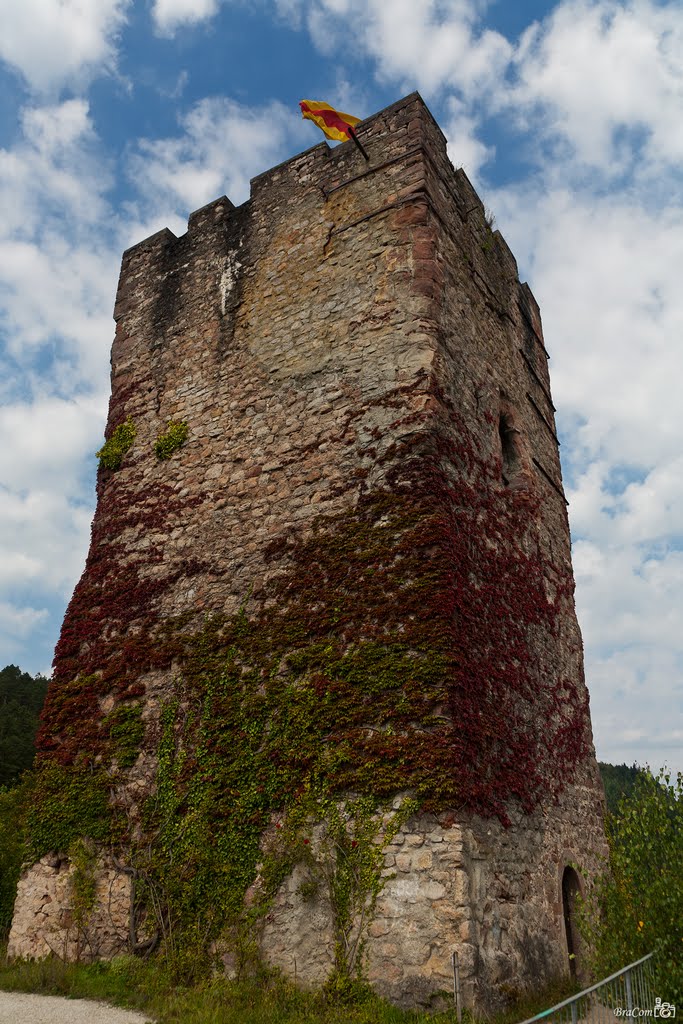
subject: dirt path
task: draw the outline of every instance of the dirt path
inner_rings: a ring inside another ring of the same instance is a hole
[[[150,1019],[136,1012],[112,1007],[102,1003],[83,999],[70,999],[59,997],[9,992],[0,992],[0,1024],[151,1024]]]

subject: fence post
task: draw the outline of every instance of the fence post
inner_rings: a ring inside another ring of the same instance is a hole
[[[452,956],[453,975],[454,995],[454,1002],[458,1024],[462,1023],[462,1007],[460,987],[459,962],[457,952],[453,949]]]
[[[627,1008],[629,1012],[633,1010],[633,998],[631,978],[631,972],[629,969],[625,974],[626,995],[627,999]]]

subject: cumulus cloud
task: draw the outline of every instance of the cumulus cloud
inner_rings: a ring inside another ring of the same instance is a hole
[[[4,216],[0,229],[5,237],[29,237],[52,217],[68,216],[74,229],[84,222],[91,225],[101,221],[104,213],[103,194],[112,178],[98,148],[87,101],[73,98],[60,104],[25,108],[20,115],[20,138],[11,148],[0,150],[0,188],[2,192]]]
[[[0,337],[4,338],[4,354],[22,362],[24,371],[38,359],[48,359],[53,364],[51,382],[59,388],[61,376],[68,390],[84,385],[104,387],[106,367],[103,357],[111,340],[111,311],[119,258],[106,192],[112,181],[108,161],[102,157],[86,101],[73,99],[57,105],[27,108],[21,116],[22,135],[12,148],[0,151],[0,201],[5,214],[0,230]]]
[[[83,462],[88,457],[95,466],[92,440],[101,426],[102,394],[92,394],[67,400],[52,396],[40,397],[32,404],[17,402],[0,407],[0,434],[12,439],[12,444],[0,447],[0,481],[12,480],[16,493],[26,496],[39,478],[43,494],[50,489],[58,490],[66,479],[76,484],[83,472]]]
[[[152,14],[157,31],[163,35],[173,35],[180,26],[194,24],[207,20],[214,16],[218,11],[220,0],[154,0]]]
[[[202,100],[180,119],[181,133],[171,138],[139,140],[130,162],[130,174],[148,206],[161,205],[165,210],[180,208],[186,214],[226,192],[235,205],[248,198],[250,177],[275,164],[291,149],[293,139],[305,139],[305,130],[297,113],[276,102],[254,110],[222,96]]]
[[[275,0],[269,8],[291,25],[306,26],[320,51],[336,54],[342,37],[351,53],[370,58],[376,80],[401,92],[419,88],[439,114],[453,162],[477,180],[543,309],[573,528],[578,608],[584,633],[598,754],[609,760],[649,759],[654,766],[676,753],[683,733],[673,714],[682,700],[683,646],[676,610],[683,605],[683,464],[679,451],[683,425],[677,384],[682,378],[683,293],[677,280],[683,260],[683,199],[680,186],[683,12],[679,4],[639,0],[563,0],[516,41],[485,27],[482,0]],[[164,225],[181,234],[190,211],[226,192],[236,204],[248,198],[249,178],[312,141],[310,126],[275,102],[250,109],[226,97],[208,97],[182,114],[176,134],[131,142],[126,162],[134,194],[123,209],[110,206],[111,167],[103,157],[87,104],[81,100],[34,106],[23,114],[20,139],[0,154],[0,197],[6,216],[0,228],[0,395],[5,403],[0,430],[10,440],[0,450],[0,572],[8,593],[7,616],[20,629],[41,628],[49,601],[69,591],[82,567],[90,514],[86,468],[101,436],[113,297],[121,249]],[[0,52],[34,89],[51,90],[114,67],[116,41],[129,5],[123,0],[27,0],[14,4]],[[495,154],[481,127],[491,113],[506,121],[524,167],[525,182],[496,187],[486,180]],[[217,15],[222,0],[156,0],[151,12],[157,32],[168,35]],[[372,108],[371,92],[350,97],[341,68],[337,103],[353,111]],[[23,375],[15,389],[7,381],[21,369]],[[60,48],[65,24],[75,30]]]
[[[530,126],[536,116],[550,140],[560,138],[569,143],[571,156],[614,177],[632,168],[633,160],[642,159],[653,165],[676,165],[683,155],[683,128],[680,113],[683,97],[683,9],[677,4],[662,4],[644,0],[628,0],[623,4],[610,0],[564,0],[545,21],[527,29],[514,56],[519,80],[509,99]]]
[[[83,84],[99,71],[111,72],[115,68],[117,37],[125,21],[130,0],[6,0],[3,4],[3,30],[0,36],[0,58],[21,75],[30,88],[38,92],[56,91],[66,84]]]
[[[505,234],[531,278],[542,305],[544,323],[553,358],[553,385],[564,424],[575,423],[581,457],[607,457],[614,463],[646,468],[680,449],[681,414],[677,383],[683,370],[683,351],[673,341],[683,331],[683,303],[678,270],[683,260],[683,207],[674,205],[655,211],[646,208],[647,197],[632,193],[597,196],[585,190],[549,187],[537,178],[534,189],[493,191],[491,199]]]
[[[585,639],[587,677],[592,696],[593,721],[599,755],[608,760],[649,759],[654,766],[677,756],[671,731],[680,712],[683,654],[679,610],[683,605],[683,461],[679,453],[683,424],[678,384],[683,374],[683,352],[676,341],[683,334],[683,297],[676,272],[683,258],[683,210],[670,194],[667,206],[652,210],[648,192],[633,182],[627,192],[600,194],[572,180],[572,171],[546,164],[529,187],[500,189],[490,197],[503,232],[516,253],[541,305],[559,425],[564,443],[562,450],[573,534],[578,613]]]
[[[590,660],[588,678],[591,694],[591,711],[598,756],[607,762],[648,764],[655,770],[666,764],[677,770],[683,770],[680,751],[683,746],[683,733],[679,712],[683,698],[681,683],[683,664],[678,652],[672,652],[668,646],[645,648],[636,646],[617,650]]]
[[[2,631],[9,634],[16,633],[20,636],[25,636],[35,629],[38,624],[45,620],[48,614],[47,609],[35,609],[31,607],[22,607],[18,608],[4,601],[0,601],[0,620],[3,624]]]
[[[51,658],[40,654],[37,649],[51,640],[50,633],[51,607],[34,607],[33,603],[0,601],[0,665],[19,664],[25,669],[34,673],[40,672],[44,675],[50,675],[49,663]]]
[[[177,136],[159,141],[141,140],[130,160],[139,198],[122,212],[113,208],[108,195],[114,172],[102,152],[86,101],[78,99],[26,109],[21,116],[21,134],[14,145],[0,152],[0,201],[7,214],[0,228],[0,444],[0,587],[11,596],[7,621],[34,625],[36,637],[47,623],[41,606],[66,601],[83,567],[93,507],[94,453],[101,443],[108,389],[108,354],[113,334],[112,313],[121,249],[166,224],[181,234],[189,212],[227,190],[236,202],[247,197],[249,176],[280,160],[301,128],[295,113],[274,103],[256,111],[226,100],[205,100],[183,117]],[[0,634],[0,659],[16,657],[5,644],[17,641],[18,629]]]
[[[463,168],[472,182],[477,185],[482,167],[495,156],[494,148],[483,143],[478,134],[479,126],[476,119],[469,113],[466,105],[455,96],[450,96],[445,104],[449,115],[442,126],[448,142],[448,154],[454,166]]]
[[[21,623],[33,623],[34,649],[49,639],[50,609],[65,602],[83,566],[92,511],[95,452],[102,436],[108,387],[107,355],[113,334],[111,314],[120,254],[118,228],[106,195],[112,178],[108,161],[104,160],[85,100],[25,108],[20,119],[21,134],[13,146],[0,151],[0,203],[5,214],[0,228],[0,371],[2,375],[0,419],[0,585],[8,597],[5,622],[16,622],[16,628],[0,632],[0,648],[13,658],[6,644],[16,643]],[[46,666],[47,654],[27,649],[27,659],[34,669]]]
[[[337,50],[340,38],[353,37],[355,46],[377,61],[377,75],[383,81],[400,82],[404,88],[419,88],[428,97],[447,85],[470,95],[499,80],[511,57],[512,45],[498,32],[478,29],[477,25],[483,6],[474,0],[395,0],[390,5],[382,0],[315,0],[308,9],[308,26],[315,43],[322,52],[331,54]]]

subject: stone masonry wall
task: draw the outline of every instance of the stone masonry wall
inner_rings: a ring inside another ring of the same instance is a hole
[[[131,881],[109,858],[99,858],[93,869],[95,884],[93,909],[81,907],[74,886],[74,865],[64,856],[52,854],[44,857],[22,876],[18,886],[17,909],[12,929],[9,955],[36,958],[54,955],[64,960],[85,960],[108,959],[129,949]]]
[[[600,870],[604,844],[600,793],[588,787],[571,787],[553,815],[540,811],[530,816],[518,813],[508,829],[494,821],[461,814],[423,815],[410,819],[387,848],[384,869],[385,884],[367,933],[366,975],[375,989],[397,1005],[435,1007],[453,988],[452,953],[457,952],[464,1004],[493,1010],[507,999],[546,980],[568,973],[569,964],[562,903],[562,875],[566,866],[578,865],[589,875]],[[324,893],[313,901],[301,894],[308,876],[300,864],[282,886],[264,925],[260,946],[267,963],[312,986],[322,985],[333,967],[334,945],[331,909]]]
[[[525,764],[499,816],[482,817],[463,806],[409,820],[385,853],[386,883],[368,932],[367,971],[374,986],[396,1002],[425,1004],[451,984],[451,952],[458,950],[466,999],[492,1003],[494,990],[517,988],[567,969],[561,898],[562,869],[572,861],[592,872],[603,849],[601,789],[590,737],[580,635],[567,580],[571,580],[570,544],[547,362],[538,308],[503,238],[488,225],[481,202],[463,172],[450,165],[443,135],[416,93],[367,120],[358,129],[371,163],[352,146],[317,146],[252,180],[251,199],[236,210],[225,196],[191,215],[185,236],[163,231],[124,253],[117,301],[108,435],[129,416],[138,432],[120,470],[100,472],[91,553],[65,618],[41,743],[42,755],[69,765],[83,749],[99,750],[101,722],[119,702],[142,697],[146,744],[118,786],[117,797],[135,831],[155,774],[160,709],[171,693],[181,662],[154,642],[159,625],[171,620],[199,626],[209,614],[267,609],[272,586],[287,561],[264,557],[273,539],[306,536],[317,517],[354,510],[365,494],[388,486],[410,446],[443,435],[458,444],[457,409],[478,459],[500,471],[499,485],[537,508],[523,548],[536,561],[547,600],[562,610],[552,628],[529,626],[540,708],[548,708],[559,681],[584,716],[584,726],[566,740],[577,745],[570,774],[531,809],[524,791]],[[302,899],[298,867],[280,890],[263,926],[263,957],[304,983],[321,984],[332,965],[331,908]],[[69,901],[44,859],[24,874],[9,947],[15,955],[44,951],[46,927],[36,911],[38,888],[48,890],[59,920]],[[154,457],[153,442],[171,420],[188,422],[189,438],[178,455],[163,463]],[[481,789],[496,779],[500,743],[521,744],[524,714],[511,705],[509,735],[493,737]],[[80,678],[78,731],[67,721],[62,694]],[[116,939],[96,939],[103,956],[113,953]],[[561,721],[561,706],[547,713],[549,731]],[[457,723],[457,705],[447,713]]]

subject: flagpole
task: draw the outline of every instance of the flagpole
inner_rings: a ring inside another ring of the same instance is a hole
[[[357,137],[353,128],[350,124],[348,127],[350,136],[361,153],[365,159],[365,160],[369,162],[369,156],[361,143]]]

